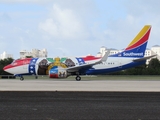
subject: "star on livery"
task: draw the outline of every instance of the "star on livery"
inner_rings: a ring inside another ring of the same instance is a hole
[[[71,75],[76,75],[75,79],[78,81],[82,80],[81,79],[80,75],[90,75],[105,74],[122,70],[134,67],[140,65],[145,64],[147,59],[148,59],[154,56],[152,56],[144,57],[145,52],[149,37],[151,29],[151,25],[145,25],[142,29],[138,34],[125,49],[121,52],[113,55],[109,55],[110,51],[110,50],[107,51],[103,57],[88,56],[82,57],[66,57],[58,58],[60,57],[54,58],[27,58],[14,60],[11,64],[8,65],[3,68],[6,72],[13,74],[20,77],[20,80],[24,80],[24,75],[35,75],[36,78],[38,78],[38,75],[48,75],[50,79],[51,78],[66,78]]]

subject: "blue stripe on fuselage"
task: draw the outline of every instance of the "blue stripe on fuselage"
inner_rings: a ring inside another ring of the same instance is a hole
[[[130,50],[126,50],[116,54],[108,56],[111,57],[133,57],[140,58],[144,57],[145,52],[146,48],[147,42],[146,43],[142,44],[144,45],[138,46],[135,48]]]
[[[104,69],[90,69],[86,71],[87,76],[88,75],[101,74],[108,74],[108,73],[120,71],[125,69],[132,68],[137,66],[142,65],[146,63],[146,61],[142,61],[140,62],[133,62],[125,65],[119,66],[121,67],[116,67]]]
[[[36,75],[36,73],[35,66],[38,59],[39,58],[32,58],[28,67],[28,70],[29,74]]]

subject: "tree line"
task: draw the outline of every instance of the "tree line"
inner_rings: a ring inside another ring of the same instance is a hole
[[[110,73],[110,75],[160,75],[160,61],[156,58],[152,58],[147,66],[146,64],[143,65],[128,69],[124,70],[118,72]],[[12,62],[15,60],[11,58],[1,59],[0,61],[0,75],[11,75],[11,74],[4,71],[3,68],[5,66],[12,63]]]
[[[4,66],[5,66],[12,63],[14,60],[13,58],[8,58],[4,59],[0,59],[0,75],[11,75],[11,74],[6,72],[3,70]]]

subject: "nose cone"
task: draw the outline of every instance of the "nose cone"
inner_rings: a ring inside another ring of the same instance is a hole
[[[12,73],[10,71],[12,67],[13,69],[13,66],[9,64],[9,65],[6,66],[2,69],[5,71],[9,73]]]

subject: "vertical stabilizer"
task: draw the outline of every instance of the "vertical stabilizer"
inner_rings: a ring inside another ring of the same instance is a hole
[[[149,37],[151,28],[151,25],[145,25],[142,29],[137,35],[126,48],[123,52],[113,55],[111,56],[115,57],[119,56],[120,57],[143,57],[145,54],[146,47],[148,42]]]

